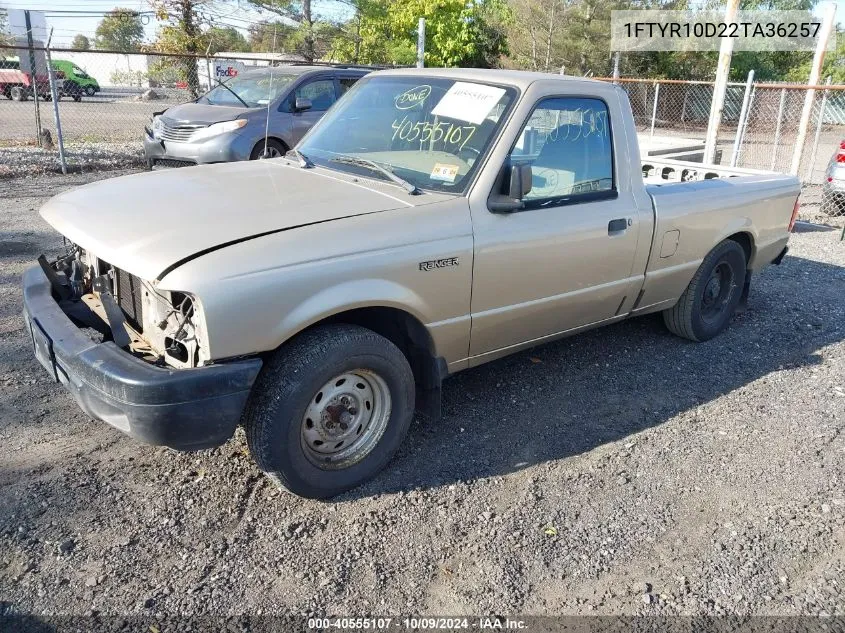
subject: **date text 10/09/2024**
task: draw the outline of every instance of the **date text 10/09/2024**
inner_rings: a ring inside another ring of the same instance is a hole
[[[307,623],[310,630],[361,630],[384,631],[400,629],[417,631],[426,630],[527,630],[527,624],[524,620],[495,616],[483,616],[474,618],[460,617],[456,618],[414,617],[395,618],[389,617],[369,617],[309,618]]]

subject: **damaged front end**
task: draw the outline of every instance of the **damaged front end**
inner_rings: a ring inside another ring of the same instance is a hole
[[[50,262],[43,254],[37,262],[49,280],[54,294],[62,310],[78,326],[85,329],[95,342],[110,341],[144,361],[160,367],[189,368],[204,366],[210,362],[201,307],[197,298],[189,293],[159,290],[154,282],[144,280],[112,265],[70,242],[66,242],[65,253]]]

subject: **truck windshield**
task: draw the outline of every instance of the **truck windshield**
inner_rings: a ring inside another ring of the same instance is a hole
[[[316,164],[336,170],[388,180],[389,176],[365,163],[375,163],[417,188],[447,192],[462,192],[479,165],[516,95],[514,88],[443,78],[416,76],[375,76],[360,80],[303,140],[298,149]]]
[[[200,98],[200,102],[212,105],[219,105],[243,107],[245,102],[248,107],[256,107],[265,106],[277,98],[291,83],[296,77],[295,74],[269,73],[242,75],[226,81],[226,87],[218,85]]]

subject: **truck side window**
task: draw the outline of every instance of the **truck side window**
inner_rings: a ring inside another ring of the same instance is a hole
[[[567,198],[566,202],[574,202],[579,194],[614,190],[612,150],[609,115],[606,104],[598,99],[566,97],[544,99],[539,102],[518,138],[511,155],[513,163],[531,163],[533,175],[531,191],[524,198],[525,208],[537,208],[563,204],[562,198]]]

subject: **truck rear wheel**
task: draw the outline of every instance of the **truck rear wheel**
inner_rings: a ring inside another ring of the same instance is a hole
[[[13,101],[26,101],[28,97],[27,93],[22,87],[18,86],[13,86],[10,90],[10,96]]]
[[[302,334],[278,350],[267,362],[256,382],[244,419],[249,448],[260,469],[282,486],[301,497],[328,498],[360,485],[382,470],[396,452],[410,425],[414,409],[414,381],[412,372],[405,356],[391,341],[365,328],[351,325],[334,324],[317,327]]]
[[[743,248],[734,240],[725,240],[716,246],[705,258],[685,291],[675,306],[663,312],[664,321],[668,329],[674,334],[694,341],[701,342],[711,339],[726,329],[741,300],[746,274],[746,257]]]

